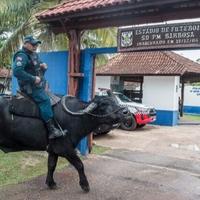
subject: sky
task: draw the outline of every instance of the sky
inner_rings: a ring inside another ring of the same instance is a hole
[[[174,51],[175,53],[180,54],[180,55],[188,58],[194,61],[197,61],[197,59],[200,59],[200,49],[195,49],[197,50],[184,50]]]
[[[180,50],[174,51],[174,52],[190,59],[194,61],[198,61],[196,60],[200,58],[200,47],[199,49],[191,50]],[[200,20],[200,18],[196,18],[194,19],[190,19],[180,20],[176,20],[165,22],[157,23],[160,24],[165,24],[176,23],[191,22],[199,22]]]
[[[193,50],[183,50],[173,51],[176,52],[178,54],[179,54],[192,60],[195,61],[200,58],[200,49],[197,49]],[[200,18],[197,18],[193,19],[189,19],[181,20],[177,20],[171,21],[171,23],[178,22],[182,23],[183,22],[195,22],[195,21],[199,22],[200,20]]]

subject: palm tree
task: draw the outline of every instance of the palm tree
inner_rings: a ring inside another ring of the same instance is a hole
[[[44,34],[48,35],[47,40],[48,40],[49,35],[52,35],[45,32],[48,30],[43,24],[38,23],[37,19],[35,18],[35,14],[41,11],[58,4],[62,1],[60,0],[20,0],[16,1],[12,0],[1,0],[0,3],[0,66],[7,64],[10,64],[10,60],[12,53],[21,45],[23,35],[32,34],[38,36],[42,38]],[[44,49],[46,48],[44,44]]]
[[[66,50],[68,46],[68,40],[66,34],[62,34],[56,35],[51,32],[46,25],[39,23],[35,17],[35,14],[58,4],[62,2],[62,0],[20,0],[16,1],[12,0],[1,0],[0,3],[0,66],[10,65],[12,53],[19,47],[22,42],[22,37],[28,34],[32,34],[44,41],[41,46],[41,50],[45,51],[52,50]],[[92,31],[85,31],[82,37],[81,43],[81,47],[83,48],[109,46],[116,46],[116,28],[108,28],[106,29],[100,29]],[[105,62],[105,55],[98,60]]]
[[[86,48],[105,47],[112,47],[117,45],[117,39],[116,41],[117,35],[117,29],[115,28],[106,28],[102,29],[92,30],[85,31],[83,37],[82,35],[82,40],[81,45],[82,43],[82,48]],[[95,61],[95,66],[99,67],[107,63],[108,60],[111,55],[99,54],[101,55],[97,55]]]

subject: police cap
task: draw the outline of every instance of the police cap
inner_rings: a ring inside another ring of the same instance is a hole
[[[36,39],[31,35],[27,35],[29,36],[25,36],[24,39],[24,43],[29,43],[33,45],[41,44],[41,41],[37,39]]]

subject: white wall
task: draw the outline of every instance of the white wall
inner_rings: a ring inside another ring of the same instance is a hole
[[[144,77],[143,88],[143,103],[149,106],[152,106],[159,110],[177,111],[178,109],[178,99],[179,93],[180,87],[179,89],[180,77],[178,76],[168,76],[170,77],[162,76],[146,76]]]
[[[109,76],[96,76],[96,80],[95,91],[98,91],[98,88],[105,88],[110,89],[111,85],[111,77]]]
[[[180,87],[179,89],[180,81],[180,77],[178,76],[144,76],[143,89],[143,98],[142,103],[146,104],[148,106],[152,106],[159,110],[176,111],[178,110],[178,98],[180,94]],[[106,88],[110,89],[111,85],[111,76],[96,76],[96,80],[95,91],[97,91],[99,87],[100,88]]]
[[[185,86],[184,91],[184,106],[196,106],[200,107],[200,86],[187,86],[189,85]]]

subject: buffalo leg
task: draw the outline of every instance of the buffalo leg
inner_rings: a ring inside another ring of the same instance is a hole
[[[74,149],[70,151],[71,152],[64,155],[64,156],[70,163],[71,164],[75,167],[78,172],[79,176],[79,183],[84,192],[89,192],[90,189],[88,181],[84,171],[84,166],[81,160],[77,155]]]
[[[48,158],[48,171],[46,179],[46,183],[50,189],[56,189],[56,182],[54,180],[53,176],[57,163],[58,157],[59,156],[53,153],[49,153]]]

